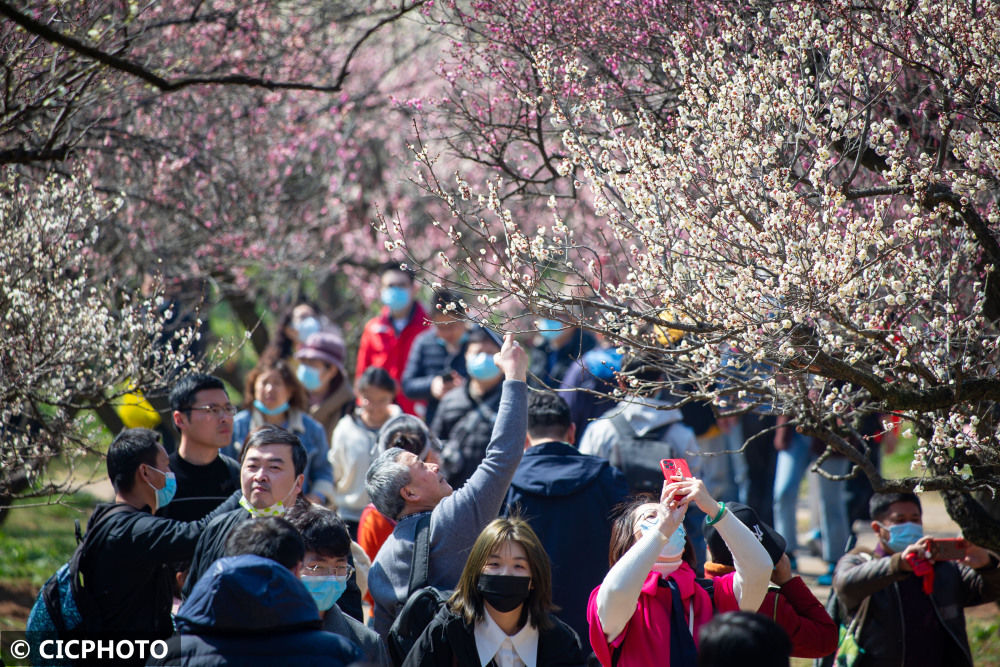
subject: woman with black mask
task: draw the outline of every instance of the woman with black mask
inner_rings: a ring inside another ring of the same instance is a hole
[[[496,519],[484,529],[474,544],[456,589],[446,606],[426,629],[404,662],[404,667],[451,667],[455,665],[472,665],[504,667],[553,667],[586,665],[589,652],[584,650],[579,638],[571,628],[552,615],[550,563],[541,543],[526,521],[516,518]]]

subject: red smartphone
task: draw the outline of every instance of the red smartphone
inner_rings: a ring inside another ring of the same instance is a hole
[[[680,475],[687,478],[692,477],[690,470],[685,459],[663,459],[660,463],[664,477],[669,483],[674,481],[673,477]]]
[[[686,478],[692,477],[689,467],[685,459],[663,459],[660,463],[663,474],[667,482],[674,482],[673,476],[681,475]],[[674,499],[679,501],[685,496],[682,494],[675,494]]]
[[[938,561],[957,560],[961,560],[965,558],[968,546],[968,542],[962,538],[933,538],[928,545],[932,560]]]

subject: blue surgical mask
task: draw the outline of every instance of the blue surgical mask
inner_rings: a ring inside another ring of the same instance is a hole
[[[537,321],[537,324],[540,335],[547,341],[552,341],[559,337],[564,331],[566,327],[564,324],[558,321],[550,319],[542,319]]]
[[[299,577],[301,581],[312,597],[321,613],[331,608],[346,590],[346,577],[324,576],[306,576]]]
[[[889,540],[886,541],[886,545],[894,552],[902,552],[909,546],[913,544],[923,537],[923,532],[922,525],[912,522],[907,522],[888,526],[878,524],[883,528],[889,532]]]
[[[386,306],[393,312],[398,312],[403,310],[409,306],[411,298],[409,290],[401,287],[390,286],[382,289],[380,296],[382,303]]]
[[[296,374],[298,379],[308,391],[313,392],[320,388],[322,383],[319,370],[311,366],[301,363],[298,367]]]
[[[294,325],[298,339],[300,343],[305,343],[310,336],[321,331],[321,324],[318,318],[314,317],[306,317]]]
[[[686,531],[683,525],[679,525],[662,548],[660,553],[659,558],[663,560],[675,560],[680,558],[686,545]],[[647,519],[641,523],[639,527],[641,532],[645,533],[651,530],[658,529],[657,524],[655,519]]]
[[[289,407],[288,401],[286,401],[273,410],[268,408],[263,402],[258,399],[255,399],[253,404],[255,409],[262,414],[269,416],[273,416],[282,414],[288,411]]]
[[[152,466],[148,466],[165,476],[165,484],[163,488],[158,489],[148,482],[149,486],[155,490],[157,509],[164,507],[170,503],[176,493],[177,487],[177,482],[175,473],[162,471]]]
[[[471,377],[479,380],[486,381],[495,379],[501,372],[495,363],[492,354],[485,352],[481,352],[466,360],[467,371]]]

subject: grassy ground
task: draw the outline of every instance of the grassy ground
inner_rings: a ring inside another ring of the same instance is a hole
[[[7,520],[0,529],[0,588],[0,631],[23,629],[38,589],[70,556],[75,548],[74,521],[78,519],[84,529],[91,511],[97,501],[87,493],[80,492],[63,498],[61,504],[35,506],[44,499],[16,503]]]

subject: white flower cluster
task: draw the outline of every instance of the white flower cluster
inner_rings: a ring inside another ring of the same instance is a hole
[[[119,277],[103,273],[98,253],[101,225],[120,202],[104,202],[90,188],[85,174],[69,177],[52,174],[41,183],[7,169],[2,187],[9,194],[0,201],[0,321],[4,330],[0,342],[0,465],[6,478],[20,470],[38,471],[48,459],[64,451],[70,455],[80,442],[74,421],[77,411],[113,402],[131,385],[148,388],[187,361],[187,350],[197,334],[183,329],[163,345],[163,322],[171,313],[158,311],[157,296],[144,297],[130,291]]]
[[[527,307],[602,331],[623,347],[660,354],[663,364],[721,406],[730,400],[771,403],[810,427],[838,429],[854,413],[893,413],[913,421],[922,437],[916,465],[931,464],[937,474],[966,474],[964,466],[997,463],[997,431],[976,426],[998,396],[997,317],[986,312],[1000,304],[988,289],[996,263],[1000,192],[1000,139],[994,130],[1000,85],[1000,13],[965,3],[886,3],[878,13],[841,1],[774,5],[752,25],[742,4],[720,5],[713,38],[680,26],[662,68],[684,84],[668,109],[627,110],[586,95],[594,74],[583,63],[539,48],[535,64],[553,126],[561,128],[564,152],[558,167],[590,201],[600,220],[575,227],[552,197],[547,202],[556,224],[529,228],[518,224],[495,182],[480,203],[505,224],[498,265],[469,268],[477,279]],[[557,298],[571,281],[589,307],[580,319],[579,298]],[[467,181],[459,179],[463,199],[471,196]],[[562,290],[547,287],[555,275]]]

